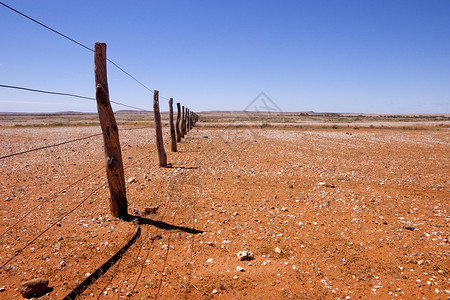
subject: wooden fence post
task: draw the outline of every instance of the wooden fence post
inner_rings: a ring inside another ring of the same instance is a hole
[[[169,118],[170,126],[171,144],[171,148],[172,152],[177,152],[177,144],[176,139],[175,128],[173,118],[173,98],[170,98],[169,101]]]
[[[181,125],[181,137],[184,138],[186,133],[185,124],[185,108],[186,107],[182,106],[182,110]]]
[[[186,117],[185,115],[186,121],[186,132],[188,133],[190,131],[189,124],[189,117],[190,111],[187,107],[186,112]]]
[[[159,159],[159,163],[160,167],[164,167],[167,166],[167,156],[164,148],[162,130],[161,119],[159,107],[159,92],[158,90],[154,90],[153,108],[156,134],[156,144],[158,152]]]
[[[110,208],[111,214],[115,217],[124,217],[128,216],[127,207],[126,190],[121,150],[119,139],[118,127],[110,103],[107,79],[106,58],[106,43],[95,43],[95,75],[96,93],[97,109],[103,135],[107,179],[110,192]]]
[[[177,113],[176,126],[176,130],[177,142],[181,142],[180,122],[181,118],[181,107],[179,101],[177,104]]]

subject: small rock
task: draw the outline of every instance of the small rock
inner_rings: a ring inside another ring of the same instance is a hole
[[[150,240],[154,241],[155,240],[162,239],[162,236],[159,234],[154,234],[150,236]]]
[[[241,251],[237,253],[237,256],[240,261],[249,260],[253,260],[254,258],[252,251]]]
[[[35,278],[37,279],[30,280],[22,283],[21,286],[21,292],[23,297],[26,298],[30,298],[35,296],[39,296],[44,294],[47,293],[48,289],[49,280],[44,278]]]
[[[67,266],[65,265],[67,265],[65,260],[61,260],[60,259],[59,264],[60,269],[61,269],[65,267]]]
[[[217,289],[213,289],[211,293],[212,294],[217,294],[218,293]]]
[[[293,185],[289,185],[289,189],[290,187],[291,189],[295,187]]]
[[[205,262],[210,263],[214,262],[213,261],[213,260],[214,259],[210,258]]]
[[[6,286],[2,286],[1,288],[0,286],[0,292],[2,292],[6,290]]]
[[[335,188],[335,185],[333,184],[328,183],[324,182],[320,182],[319,181],[318,186],[322,186],[326,187]]]
[[[280,248],[276,247],[275,247],[274,251],[277,253],[280,253],[278,254],[282,253],[282,250]]]
[[[406,226],[404,229],[412,231],[415,229],[414,227]]]
[[[128,180],[128,183],[132,184],[130,183],[136,183],[137,181],[134,177],[130,177]]]
[[[5,201],[7,201],[7,202],[12,200],[12,198],[6,197]]]
[[[236,271],[241,272],[245,272],[245,269],[242,267],[241,266],[237,266],[236,269]]]

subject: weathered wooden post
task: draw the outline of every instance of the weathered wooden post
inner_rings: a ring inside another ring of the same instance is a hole
[[[182,110],[181,125],[181,137],[184,138],[186,133],[185,124],[185,108],[186,107],[182,106]]]
[[[187,123],[188,121],[188,128],[190,132],[191,129],[191,115],[192,113],[189,109],[188,119]]]
[[[154,90],[153,108],[156,134],[156,143],[159,159],[159,163],[160,167],[163,167],[167,166],[167,156],[164,148],[162,130],[161,119],[159,107],[159,92],[158,90]]]
[[[186,132],[188,133],[190,131],[189,124],[189,119],[190,111],[187,107],[186,112],[186,117],[185,115],[186,121]]]
[[[169,101],[169,120],[170,126],[171,144],[171,148],[172,152],[177,152],[177,144],[176,139],[175,128],[173,118],[173,98],[170,98]]]
[[[126,190],[121,150],[119,139],[118,127],[110,104],[107,79],[106,58],[106,43],[95,43],[95,74],[96,94],[97,108],[103,136],[107,179],[110,192],[110,206],[111,214],[115,217],[124,217],[128,216],[127,207]]]
[[[181,118],[181,107],[179,101],[177,104],[177,115],[176,126],[176,130],[177,142],[181,142],[180,122]]]

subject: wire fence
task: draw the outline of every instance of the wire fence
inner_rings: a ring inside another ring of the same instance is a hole
[[[68,216],[79,209],[101,189],[109,185],[102,179],[91,191],[71,208],[64,213],[58,215],[51,218],[51,222],[27,241],[9,257],[3,257],[4,262],[0,266],[0,272],[19,256],[28,248]],[[79,186],[94,175],[99,173],[104,167],[100,167],[76,180],[70,182],[55,192],[34,204],[29,208],[0,234],[0,239],[3,239],[3,244],[7,244],[8,235],[19,227],[33,212],[37,212],[56,199],[60,195],[69,189]],[[66,92],[56,91],[52,91],[36,88],[13,85],[0,84],[1,88],[13,90],[19,90],[34,93],[46,94],[69,98],[74,98],[92,101],[97,101],[97,99],[92,97]],[[106,133],[98,133],[68,140],[62,142],[50,144],[0,156],[0,160],[5,160],[12,157],[23,155],[46,149],[60,147],[67,144],[74,143],[100,136]],[[56,34],[89,51],[95,53],[93,49],[51,27],[0,1],[0,5],[16,13]],[[107,61],[120,71],[151,93],[157,92],[143,83],[113,60],[107,59]],[[149,112],[150,110],[118,101],[109,100],[108,102],[137,111],[144,112]],[[131,163],[127,168],[131,167],[138,162],[143,160],[149,158],[148,154]],[[150,126],[122,129],[127,131],[138,130],[150,128]],[[168,98],[160,96],[168,101]]]
[[[68,93],[57,92],[51,91],[47,91],[36,89],[29,88],[25,87],[16,86],[4,85],[0,84],[0,87],[4,88],[22,90],[31,92],[48,94],[62,96],[72,97],[76,98],[89,100],[96,101],[96,98],[95,98],[79,95]],[[133,106],[116,101],[110,100],[110,103],[129,108],[139,111],[147,112],[150,111],[139,107]]]
[[[27,243],[20,249],[11,257],[4,263],[0,266],[0,270],[2,269],[10,262],[19,255],[28,247],[33,243],[40,237],[48,231],[53,227],[57,225],[57,223],[64,219],[65,218],[74,211],[76,210],[84,203],[97,191],[101,188],[107,185],[103,184],[94,190],[90,192],[88,196],[83,199],[80,203],[66,213],[55,221],[49,226],[42,231],[30,241]]]
[[[58,31],[46,25],[27,15],[9,6],[2,2],[0,2],[0,4],[14,12],[22,16],[39,25],[64,38],[85,49],[94,53],[96,51],[95,50]],[[109,62],[118,69],[125,74],[131,78],[135,81],[140,85],[153,94],[153,90],[148,87],[140,81],[134,76],[130,74],[130,73],[126,71],[116,63],[113,61],[107,58],[108,63]]]

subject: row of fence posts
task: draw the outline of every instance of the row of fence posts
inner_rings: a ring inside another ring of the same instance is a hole
[[[177,114],[176,123],[174,123],[173,102],[173,98],[169,98],[169,118],[171,142],[171,148],[172,152],[177,152],[177,142],[181,142],[181,140],[192,128],[198,120],[198,115],[178,103],[177,103]],[[167,162],[167,156],[164,148],[160,113],[159,106],[159,92],[155,89],[154,92],[153,106],[156,134],[156,143],[159,159],[159,165],[162,167],[171,167]]]
[[[110,194],[110,208],[111,214],[115,217],[127,218],[128,214],[128,205],[126,195],[126,190],[123,164],[117,124],[110,104],[108,87],[106,66],[107,62],[106,55],[106,43],[95,43],[95,78],[97,109],[103,135],[105,156],[106,172]],[[169,116],[171,143],[171,150],[176,153],[178,144],[192,128],[199,119],[198,115],[177,103],[177,115],[176,124],[174,124],[173,111],[173,99],[169,98]],[[159,162],[159,167],[169,167],[172,165],[167,162],[167,155],[164,148],[161,119],[159,107],[159,91],[153,90],[153,106],[156,135],[156,144],[158,152]]]

